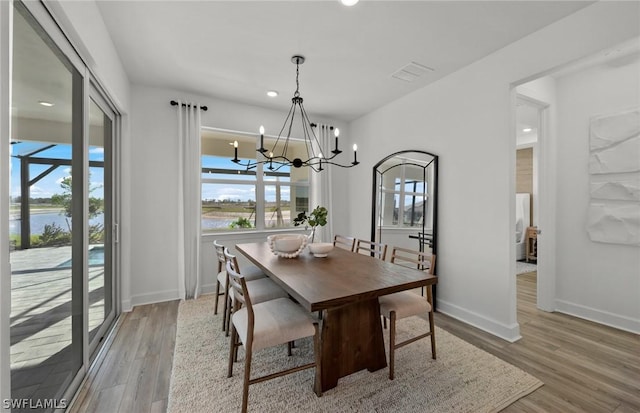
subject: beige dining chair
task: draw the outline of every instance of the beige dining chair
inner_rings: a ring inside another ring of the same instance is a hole
[[[358,239],[356,243],[353,251],[361,254],[368,255],[375,257],[384,261],[386,258],[387,246],[386,244],[374,242],[366,240]]]
[[[281,288],[267,277],[249,280],[245,277],[247,288],[252,297],[252,302],[256,304],[279,298],[289,298],[288,294]],[[235,301],[235,294],[233,289],[229,288],[227,296],[228,301],[226,307],[226,311],[224,315],[226,319],[225,326],[230,326],[230,320],[233,309],[233,305]],[[227,247],[223,250],[226,261],[227,276],[229,264],[236,273],[240,273],[240,268],[236,256],[231,254]],[[226,328],[226,335],[229,336],[229,328]]]
[[[336,235],[335,234],[333,243],[334,247],[336,247],[344,249],[349,251],[353,251],[355,246],[355,238],[351,237],[348,237],[340,235]]]
[[[247,412],[249,385],[272,379],[303,370],[315,367],[315,378],[314,391],[319,396],[323,395],[319,380],[321,376],[320,337],[318,322],[310,317],[306,311],[288,298],[280,298],[255,304],[252,293],[248,290],[248,283],[243,276],[236,272],[231,261],[227,261],[226,267],[231,288],[235,297],[233,314],[231,322],[231,335],[228,365],[228,377],[232,377],[234,361],[237,357],[237,348],[241,346],[245,349],[245,360],[242,403],[242,412]],[[272,347],[282,344],[287,344],[288,355],[291,355],[291,342],[307,337],[313,337],[314,345],[314,362],[309,363],[255,378],[251,378],[251,365],[253,353],[265,348]]]
[[[389,379],[394,380],[395,350],[423,338],[430,337],[432,358],[436,360],[436,348],[432,290],[430,285],[426,287],[427,294],[426,298],[409,291],[404,291],[379,297],[380,314],[390,322],[389,358]],[[434,274],[436,256],[399,247],[394,247],[391,256],[391,262],[400,265],[413,267]],[[429,332],[414,337],[396,344],[396,320],[421,314],[427,314],[429,322]]]
[[[226,259],[224,253],[225,246],[214,239],[213,245],[216,252],[218,268],[216,279],[216,288],[214,310],[214,314],[218,314],[218,307],[220,294],[224,296],[223,311],[223,315],[227,313],[228,291],[228,278],[225,267],[226,263]],[[247,280],[254,280],[266,277],[262,270],[255,266],[251,265],[247,265],[243,270],[243,274]],[[228,328],[226,326],[227,318],[223,316],[222,325],[223,332]]]

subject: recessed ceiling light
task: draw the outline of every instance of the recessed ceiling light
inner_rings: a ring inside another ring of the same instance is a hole
[[[274,90],[271,90],[267,92],[267,96],[272,97],[277,97],[279,93],[278,92]]]
[[[532,130],[532,128],[523,128],[522,131],[526,133],[531,132]]]
[[[51,107],[55,105],[54,104],[50,102],[44,101],[39,101],[38,103],[43,106],[47,107]]]
[[[352,6],[358,3],[359,0],[341,0],[342,4],[346,6]]]

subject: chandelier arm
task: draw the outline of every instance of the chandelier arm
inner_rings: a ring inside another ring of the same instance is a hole
[[[344,168],[351,168],[359,164],[359,162],[353,162],[349,164],[345,165],[341,164],[331,161],[327,161],[323,160],[323,164],[328,164],[333,165]]]
[[[289,121],[289,118],[285,119],[285,126],[288,119],[289,123],[288,130],[284,146],[283,155],[287,153],[288,153],[288,148],[290,139],[292,132],[293,122],[295,118],[296,112],[296,98],[295,98],[291,101],[293,101],[292,108],[292,115]]]
[[[301,120],[303,135],[305,146],[307,157],[307,161],[304,163],[308,163],[309,160],[315,157],[315,153],[313,149],[313,145],[310,139],[309,132],[307,129],[307,120],[304,115],[305,114],[301,106]]]
[[[310,121],[305,108],[304,107],[303,103],[301,102],[300,107],[301,105],[301,112],[303,115],[303,121],[305,125],[310,125],[308,126],[309,128],[311,123]],[[316,144],[320,152],[325,156],[323,149],[318,139],[316,134],[314,132],[312,127],[311,130],[311,135],[315,141]],[[315,151],[311,150],[314,158],[316,156]],[[312,149],[313,147],[313,142],[311,145]],[[311,143],[311,139],[309,139],[310,141]]]
[[[274,144],[272,152],[275,152],[277,148],[278,143],[280,140],[282,136],[282,134],[291,116],[291,120],[293,120],[292,113],[295,113],[295,105],[293,102],[286,117],[282,127],[279,133],[275,144]],[[286,147],[287,145],[285,143],[285,150],[282,151],[283,156],[286,152]],[[288,138],[286,140],[288,143]]]

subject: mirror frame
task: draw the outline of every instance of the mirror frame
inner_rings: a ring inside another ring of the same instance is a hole
[[[377,224],[377,207],[378,169],[383,163],[396,156],[409,153],[417,153],[431,156],[434,159],[426,166],[433,164],[434,168],[433,181],[435,187],[432,195],[435,199],[433,205],[433,226],[432,253],[437,255],[438,213],[438,192],[439,188],[438,181],[438,164],[439,156],[432,153],[420,150],[402,150],[394,153],[384,158],[374,165],[372,170],[373,174],[372,183],[372,203],[371,226],[371,241],[375,242],[376,238]]]

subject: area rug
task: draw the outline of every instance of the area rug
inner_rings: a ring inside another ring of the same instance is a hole
[[[518,275],[532,272],[537,271],[537,265],[533,263],[529,263],[522,261],[516,261],[516,275]]]
[[[437,359],[431,359],[429,340],[420,340],[397,351],[394,381],[388,380],[388,368],[371,373],[365,370],[341,379],[337,387],[325,392],[319,399],[312,390],[314,371],[311,369],[249,386],[249,412],[439,412],[496,412],[542,386],[542,382],[516,367],[436,327]],[[240,412],[242,394],[243,352],[238,353],[240,362],[234,364],[234,377],[227,378],[229,342],[221,330],[221,316],[213,314],[213,296],[205,296],[198,299],[181,302],[178,315],[176,339],[167,409],[168,413],[187,412]],[[285,345],[253,353],[252,377],[279,369],[312,361],[313,355],[311,339],[297,342],[292,356],[287,358]],[[410,331],[426,331],[428,324],[425,320],[415,317],[398,321],[399,340]]]

